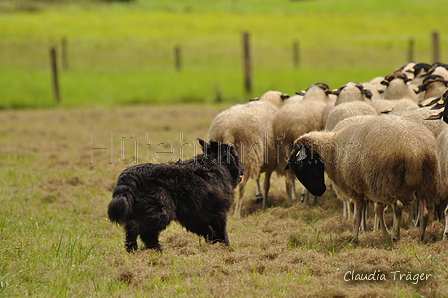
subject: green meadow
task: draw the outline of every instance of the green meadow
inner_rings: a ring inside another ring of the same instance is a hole
[[[439,31],[442,52],[440,60],[445,61],[444,49],[448,47],[445,30],[448,26],[446,15],[448,8],[443,1],[336,1],[332,0],[308,1],[239,0],[199,1],[160,1],[138,0],[129,2],[4,0],[0,5],[0,89],[2,93],[0,108],[38,107],[55,106],[49,56],[50,47],[55,46],[58,53],[59,76],[62,106],[134,104],[144,103],[241,102],[273,89],[292,94],[318,82],[324,82],[334,89],[349,81],[365,81],[377,76],[385,76],[408,61],[408,45],[411,38],[414,42],[414,61],[432,63],[431,44],[431,32]],[[244,88],[242,32],[250,32],[253,91],[248,94]],[[181,65],[180,70],[175,65],[175,47],[180,47]],[[299,64],[293,62],[293,45],[298,42]],[[67,44],[64,56],[62,44],[64,38]]]

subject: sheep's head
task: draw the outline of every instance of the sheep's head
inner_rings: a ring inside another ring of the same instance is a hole
[[[348,90],[353,91],[357,91],[357,90],[368,99],[371,99],[373,95],[371,91],[365,87],[360,83],[357,83],[352,82],[345,84],[338,89],[332,91],[331,94],[338,96],[340,95],[343,90],[348,88]]]
[[[443,77],[439,75],[430,75],[425,77],[422,84],[415,88],[414,89],[414,90],[417,94],[422,92],[426,91],[431,88],[431,86],[435,85],[436,84],[445,84],[445,86],[448,86],[448,81],[445,81]]]
[[[288,160],[285,170],[291,169],[294,173],[298,179],[309,192],[314,195],[319,196],[323,195],[326,190],[326,187],[324,179],[324,164],[318,154],[303,144],[297,143],[294,148]]]
[[[381,84],[388,86],[392,80],[399,79],[403,80],[405,84],[406,83],[407,83],[409,79],[408,79],[407,75],[402,72],[398,71],[395,72],[385,77],[383,81],[381,81]]]
[[[443,119],[444,122],[448,123],[448,108],[447,110],[448,102],[448,91],[445,91],[442,97],[438,98],[437,98],[427,105],[431,105],[435,104],[431,109],[431,110],[435,110],[439,109],[444,108],[441,112],[434,114],[424,120],[434,120]]]
[[[429,71],[432,66],[432,65],[425,63],[416,63],[412,68],[405,71],[405,72],[409,72],[413,74],[415,78],[416,77],[419,77],[425,75]]]

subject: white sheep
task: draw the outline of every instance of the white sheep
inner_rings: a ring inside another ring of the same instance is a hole
[[[293,103],[285,104],[274,117],[273,125],[274,135],[276,136],[277,154],[277,165],[278,163],[277,173],[281,175],[285,175],[285,182],[289,203],[292,204],[296,198],[295,193],[294,175],[289,171],[285,171],[286,160],[292,148],[292,144],[297,137],[307,132],[315,130],[321,130],[324,128],[322,112],[328,101],[329,87],[325,84],[319,83],[310,86],[304,95],[302,100],[297,100]]]
[[[448,199],[448,128],[439,135],[437,139],[438,157],[439,164],[440,186],[440,198],[445,204]],[[443,239],[446,239],[448,236],[448,206],[444,209],[445,223],[445,228],[443,236]]]
[[[388,113],[391,115],[399,116],[418,123],[422,124],[428,128],[434,135],[436,137],[444,130],[448,127],[448,124],[442,121],[426,121],[427,118],[434,114],[430,107],[424,107],[420,108],[408,108],[394,109]]]
[[[372,96],[372,92],[363,86],[361,83],[350,82],[345,84],[338,89],[331,92],[331,96],[337,96],[333,103],[331,99],[326,106],[323,111],[324,127],[328,126],[327,125],[327,121],[328,117],[334,108],[336,106],[343,103],[357,101],[370,101]]]
[[[410,99],[417,103],[417,96],[415,92],[411,86],[407,85],[408,79],[405,73],[399,72],[395,72],[385,77],[381,84],[385,85],[386,87],[383,94],[383,99]]]
[[[359,124],[365,121],[372,119],[373,117],[377,117],[376,115],[369,114],[365,115],[359,115],[348,117],[340,121],[336,124],[332,130],[337,131],[354,124]],[[340,193],[336,187],[335,191],[339,199],[341,199],[343,203],[343,217],[346,219],[351,219],[354,212],[357,212],[352,207],[354,202],[349,198]],[[366,231],[366,224],[367,210],[364,210],[362,215],[361,230]],[[377,218],[375,215],[375,219],[374,230],[377,226]]]
[[[275,158],[274,135],[272,125],[275,114],[286,96],[285,94],[277,91],[268,91],[257,100],[242,104],[235,105],[221,112],[213,119],[208,132],[208,137],[211,139],[233,145],[239,154],[242,162],[245,168],[243,179],[239,186],[239,194],[235,204],[234,216],[239,217],[241,214],[241,210],[246,183],[250,179],[255,179],[257,183],[257,199],[262,199],[262,208],[266,208],[266,201],[270,186],[270,177],[276,166],[274,164]],[[264,191],[263,196],[261,193],[259,179],[262,172],[265,172]]]
[[[446,129],[441,132],[437,138],[437,147],[439,171],[439,192],[441,201],[437,209],[437,213],[440,220],[442,216],[441,211],[444,210],[445,224],[445,229],[443,235],[443,239],[446,239],[448,236],[448,206],[446,206],[448,199],[448,129]],[[432,108],[437,109],[444,108],[441,112],[436,113],[430,117],[428,117],[428,120],[434,120],[443,119],[443,123],[444,122],[448,123],[448,90],[438,101],[436,105]]]
[[[373,100],[370,102],[371,106],[375,108],[377,112],[382,113],[382,112],[386,112],[391,110],[402,109],[416,109],[419,107],[417,103],[413,100],[405,98],[401,99],[379,99]]]
[[[346,102],[335,106],[332,110],[327,117],[325,129],[328,130],[333,130],[336,125],[341,121],[347,118],[358,115],[377,115],[379,114],[376,109],[369,104],[363,101],[354,101],[352,102]]]
[[[437,169],[436,140],[432,133],[420,124],[395,116],[385,115],[351,125],[337,131],[310,132],[298,138],[294,143],[294,148],[287,165],[293,170],[299,180],[312,194],[320,196],[325,192],[324,170],[341,193],[353,200],[356,206],[356,213],[354,223],[353,237],[357,241],[361,221],[362,211],[365,205],[365,197],[375,202],[375,211],[380,221],[381,230],[384,237],[390,237],[385,224],[383,214],[385,206],[392,206],[394,213],[394,221],[392,233],[392,240],[398,240],[400,236],[400,226],[403,207],[408,204],[414,195],[419,203],[420,213],[420,240],[424,239],[428,216],[427,204],[432,204],[434,199],[437,195]]]
[[[429,75],[424,79],[422,84],[413,89],[418,95],[418,102],[424,106],[424,102],[428,102],[432,99],[442,96],[447,89],[448,85],[448,81],[441,76],[437,75]]]
[[[446,80],[448,80],[448,65],[443,63],[437,62],[433,64],[429,70],[428,69],[427,75],[437,75],[441,76]]]
[[[409,80],[408,79],[408,84],[411,88],[415,88],[417,86],[421,85],[423,80],[427,74],[431,67],[431,65],[426,63],[416,63],[413,67],[404,71],[407,76],[408,76]]]
[[[353,82],[349,82],[331,93],[338,96],[334,104],[335,106],[342,103],[346,102],[359,101],[364,101],[372,99],[372,93],[369,89],[365,88],[362,84]]]

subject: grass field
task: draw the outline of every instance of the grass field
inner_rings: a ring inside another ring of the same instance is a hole
[[[341,218],[341,204],[329,190],[316,207],[305,207],[299,203],[287,208],[283,178],[274,176],[267,211],[261,212],[253,196],[256,187],[253,182],[248,183],[242,219],[229,218],[230,247],[208,244],[176,223],[160,234],[164,252],[141,251],[131,256],[125,253],[123,231],[107,220],[107,207],[117,176],[123,169],[136,162],[163,162],[192,157],[196,137],[206,138],[208,127],[214,115],[227,106],[184,104],[181,108],[173,105],[106,108],[84,108],[13,111],[1,111],[0,143],[0,178],[3,182],[0,199],[0,297],[299,297],[446,297],[448,272],[447,243],[441,240],[443,225],[437,222],[429,224],[426,244],[418,243],[418,228],[402,229],[402,239],[392,247],[384,243],[379,232],[361,233],[359,244],[351,243],[352,222]],[[355,274],[372,274],[377,280],[362,282],[350,282],[352,269]],[[423,272],[425,279],[411,280]],[[386,220],[391,224],[392,219],[389,213]],[[384,272],[386,281],[379,280]],[[367,226],[372,227],[371,218]]]
[[[377,76],[383,76],[407,62],[409,38],[414,40],[414,61],[432,63],[431,48],[431,31],[439,30],[442,50],[440,60],[446,61],[445,50],[448,46],[445,29],[448,25],[445,16],[448,9],[442,0],[425,1],[353,1],[345,0],[293,1],[285,0],[153,1],[139,0],[129,3],[98,4],[87,1],[65,1],[57,6],[53,1],[4,0],[0,6],[0,89],[2,93],[0,107],[9,108],[54,106],[49,59],[49,46],[56,46],[59,54],[61,95],[63,106],[98,105],[109,106],[132,103],[213,102],[219,99],[230,102],[241,102],[271,89],[292,93],[306,88],[315,82],[324,82],[334,89],[349,81],[365,81]],[[241,34],[246,31],[251,33],[253,72],[253,90],[249,95],[244,91],[243,76]],[[174,61],[174,49],[177,45],[181,47],[182,68],[177,72]],[[300,67],[293,66],[293,42],[299,41]],[[68,69],[62,66],[62,38],[67,40]]]
[[[123,230],[107,221],[107,208],[116,179],[121,171],[132,164],[146,162],[160,163],[193,157],[196,137],[206,138],[209,125],[216,114],[236,102],[243,102],[270,89],[280,90],[291,94],[319,81],[336,88],[349,81],[362,81],[389,73],[406,62],[408,39],[415,39],[415,61],[431,62],[430,34],[434,29],[440,32],[442,50],[448,47],[446,36],[448,7],[443,0],[352,1],[346,0],[293,1],[283,0],[189,0],[161,1],[137,0],[127,4],[96,1],[63,1],[3,0],[0,4],[0,182],[0,297],[448,297],[447,242],[441,240],[443,225],[434,221],[427,228],[427,243],[418,243],[418,228],[404,228],[399,243],[385,244],[379,232],[361,233],[358,245],[351,241],[352,222],[342,218],[341,205],[330,188],[316,207],[306,207],[299,203],[287,207],[283,178],[274,175],[267,210],[262,212],[254,199],[255,184],[249,181],[241,219],[229,218],[230,247],[209,244],[175,223],[160,235],[164,252],[140,251],[131,255],[125,254]],[[62,102],[58,107],[53,100],[48,48],[56,44],[61,61],[61,41],[64,37],[68,43],[68,68],[60,67]],[[241,56],[241,34],[244,30],[252,33],[254,89],[250,95],[244,92]],[[297,69],[292,63],[292,42],[300,40],[301,64]],[[178,45],[182,48],[182,69],[178,72],[174,66],[173,48]],[[371,276],[374,280],[363,282],[351,281],[358,274]],[[391,215],[387,214],[387,223],[391,225]],[[443,50],[441,60],[448,59]]]

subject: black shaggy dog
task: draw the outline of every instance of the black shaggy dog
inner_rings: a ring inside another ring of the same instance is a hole
[[[123,225],[126,233],[126,252],[132,252],[138,249],[137,238],[139,234],[147,249],[161,250],[158,237],[161,231],[167,227],[172,220],[176,220],[189,231],[204,237],[209,242],[220,242],[230,245],[226,225],[228,212],[233,202],[234,190],[240,181],[244,172],[244,168],[236,152],[232,146],[223,143],[210,140],[209,144],[202,140],[198,139],[204,153],[191,159],[170,164],[141,164],[128,168],[122,172],[118,178],[117,185],[113,191],[113,198],[108,207],[108,214],[111,221]]]

